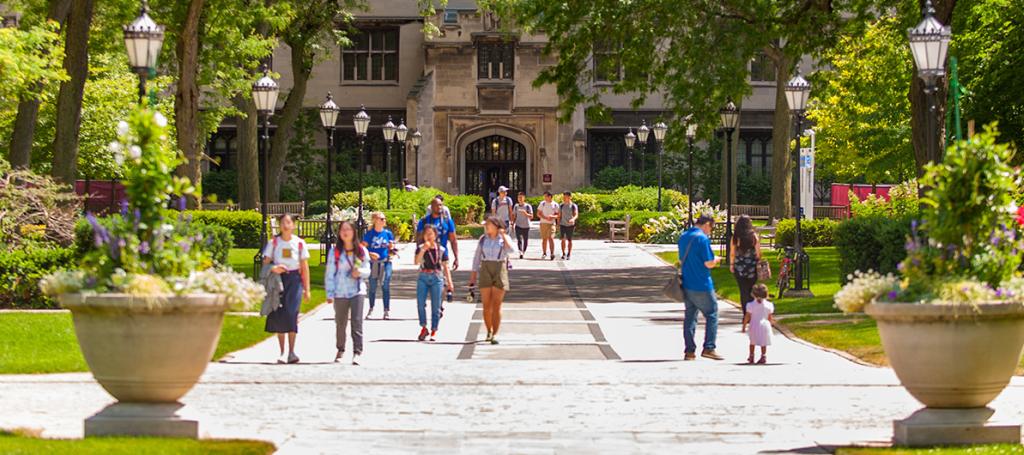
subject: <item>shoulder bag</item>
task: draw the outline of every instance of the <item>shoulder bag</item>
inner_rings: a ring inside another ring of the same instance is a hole
[[[692,246],[693,239],[692,238],[688,244],[683,256],[680,261],[680,271],[674,274],[664,286],[662,292],[666,297],[673,301],[680,302],[684,301],[681,278],[681,269],[685,261]]]

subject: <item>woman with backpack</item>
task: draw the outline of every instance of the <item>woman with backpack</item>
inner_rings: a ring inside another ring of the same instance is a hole
[[[485,234],[480,237],[470,276],[470,287],[475,286],[479,277],[479,286],[483,308],[483,316],[487,332],[486,340],[492,344],[498,344],[497,337],[501,321],[501,307],[505,295],[509,288],[508,259],[509,255],[514,249],[514,241],[506,234],[504,221],[496,217],[492,216],[485,221]]]
[[[421,234],[422,243],[416,249],[415,264],[419,266],[419,272],[416,291],[418,316],[421,329],[418,337],[418,341],[424,341],[429,333],[430,341],[436,341],[436,336],[442,314],[442,288],[448,289],[450,293],[454,290],[445,248],[438,236],[438,229],[432,224],[423,224]],[[429,332],[427,326],[426,303],[429,294],[431,302],[431,324]]]
[[[278,216],[279,234],[271,239],[263,249],[263,263],[267,273],[279,274],[283,287],[280,305],[267,316],[265,331],[277,334],[280,350],[280,356],[276,363],[298,363],[299,359],[295,352],[298,318],[301,302],[310,299],[309,253],[305,246],[304,240],[293,234],[295,226],[293,218],[288,213]],[[285,340],[287,334],[288,350],[286,356],[285,349]]]
[[[759,237],[754,229],[751,218],[745,214],[738,218],[735,227],[735,232],[731,240],[730,259],[729,257],[730,270],[733,274],[740,290],[740,301],[744,317],[747,313],[747,304],[753,301],[752,290],[758,278],[757,265],[761,258]],[[746,318],[741,327],[741,332],[746,332]]]
[[[354,225],[348,221],[342,221],[339,227],[337,241],[328,251],[324,282],[327,302],[333,305],[335,311],[336,341],[337,352],[334,361],[337,362],[341,360],[346,349],[347,329],[349,318],[352,323],[353,365],[358,365],[363,349],[363,306],[367,291],[366,280],[371,273],[369,251],[358,242]]]

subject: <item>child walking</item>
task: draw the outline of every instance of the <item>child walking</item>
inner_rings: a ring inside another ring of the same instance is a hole
[[[756,284],[752,289],[751,293],[754,300],[747,304],[747,312],[744,317],[743,324],[750,324],[748,333],[750,341],[748,363],[754,364],[755,346],[761,347],[761,356],[757,364],[767,364],[766,351],[771,342],[772,334],[772,322],[774,322],[774,304],[767,300],[768,294],[768,287],[763,284]]]

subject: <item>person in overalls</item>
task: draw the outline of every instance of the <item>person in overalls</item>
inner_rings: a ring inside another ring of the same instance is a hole
[[[376,291],[379,283],[382,291],[383,311],[383,319],[388,321],[390,308],[390,284],[393,272],[391,252],[395,247],[395,238],[392,232],[386,226],[386,216],[381,212],[375,212],[371,215],[373,228],[366,232],[362,240],[362,245],[369,250],[370,262],[369,291],[368,290],[369,308],[365,318],[370,319],[375,306]]]
[[[310,284],[308,260],[310,256],[304,240],[293,234],[295,226],[293,218],[288,213],[278,216],[279,234],[271,239],[263,249],[263,263],[272,272],[280,275],[283,286],[281,305],[267,316],[265,332],[276,333],[279,341],[280,353],[277,363],[299,363],[299,358],[295,353],[295,345],[298,328],[298,317],[302,301],[310,299]],[[288,339],[288,352],[285,352],[285,335]]]
[[[505,222],[497,217],[491,216],[485,222],[485,234],[480,237],[470,276],[470,286],[474,286],[478,278],[483,306],[483,316],[487,332],[486,341],[492,344],[498,344],[497,337],[501,321],[501,307],[505,295],[509,288],[508,257],[514,249],[514,242],[505,231]]]

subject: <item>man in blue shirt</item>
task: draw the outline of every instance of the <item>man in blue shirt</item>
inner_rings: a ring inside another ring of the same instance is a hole
[[[395,248],[395,238],[393,234],[386,226],[386,216],[381,212],[374,212],[371,216],[373,228],[367,231],[362,240],[362,245],[368,250],[371,260],[371,268],[368,293],[369,301],[369,309],[365,319],[370,319],[374,309],[376,292],[378,283],[381,283],[384,312],[383,319],[388,321],[390,306],[390,283],[393,273],[390,251]]]
[[[709,238],[714,225],[714,219],[703,214],[697,220],[694,226],[686,230],[678,239],[678,248],[685,307],[684,332],[685,346],[684,360],[694,360],[696,348],[694,339],[697,325],[697,311],[704,315],[706,325],[702,356],[714,360],[724,360],[715,352],[718,321],[718,308],[710,269],[717,267],[722,259],[714,256]]]
[[[443,210],[443,202],[438,198],[431,200],[430,212],[418,222],[416,232],[416,245],[422,244],[422,237],[423,229],[426,224],[432,224],[437,230],[439,243],[444,249],[443,261],[447,261],[451,260],[451,270],[454,271],[458,268],[458,250],[456,234],[456,227],[454,222],[450,215],[446,216]],[[452,251],[452,256],[450,259],[448,251]],[[447,247],[450,240],[451,248]]]

